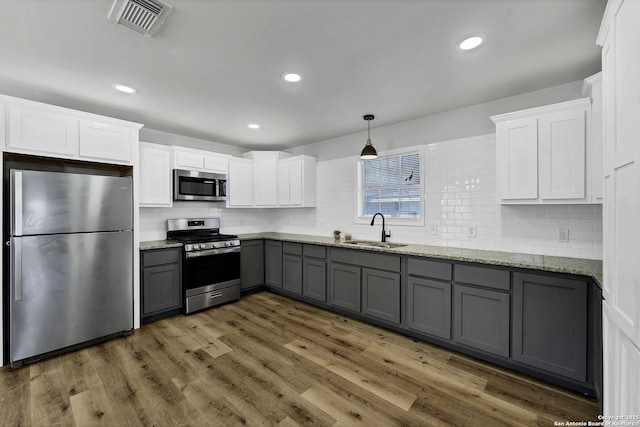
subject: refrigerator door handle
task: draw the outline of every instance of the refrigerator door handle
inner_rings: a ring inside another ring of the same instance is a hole
[[[14,301],[22,301],[22,243],[21,239],[17,238],[18,239],[12,238],[11,241],[11,258],[13,262],[11,264],[11,281],[14,288]]]
[[[22,235],[23,209],[23,178],[22,171],[17,170],[12,172],[13,183],[12,187],[11,185],[13,206],[12,213],[12,221],[13,235],[20,236]]]

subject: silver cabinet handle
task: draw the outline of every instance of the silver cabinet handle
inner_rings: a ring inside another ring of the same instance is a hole
[[[223,294],[223,292],[215,292],[217,293],[213,293],[210,295],[210,299],[221,297]]]

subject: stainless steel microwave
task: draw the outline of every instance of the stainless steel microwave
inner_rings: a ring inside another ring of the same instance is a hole
[[[227,176],[223,174],[218,174],[186,170],[174,169],[174,184],[173,199],[176,201],[227,201]]]

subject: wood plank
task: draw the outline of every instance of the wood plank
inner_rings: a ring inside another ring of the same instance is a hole
[[[118,421],[117,415],[111,404],[109,397],[103,387],[101,386],[95,386],[72,396],[70,400],[74,420],[76,425],[81,426],[98,426],[102,425],[107,426],[112,425],[116,425]]]
[[[297,340],[285,346],[285,347],[301,355],[358,386],[376,395],[405,410],[409,409],[417,397],[417,396],[406,391],[392,384],[382,381],[376,373],[370,372],[350,364],[344,363],[344,356],[337,357],[331,352],[323,348],[308,342],[301,340]]]
[[[517,405],[525,406],[534,412],[554,420],[586,420],[597,421],[599,407],[596,401],[585,397],[571,391],[561,389],[534,379],[464,357],[455,356],[450,359],[449,365],[473,372],[486,378],[488,382],[485,388],[485,392],[498,398]]]
[[[31,425],[31,404],[30,381],[30,369],[22,369],[12,370],[8,365],[0,368],[0,407],[2,407],[2,423],[13,426]]]

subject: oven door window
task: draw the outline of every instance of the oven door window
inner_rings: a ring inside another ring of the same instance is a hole
[[[184,259],[183,272],[183,286],[187,289],[192,289],[236,279],[240,279],[240,252],[222,254]]]
[[[181,195],[194,196],[216,196],[216,190],[217,184],[215,179],[206,179],[190,177],[179,177],[179,192]]]

